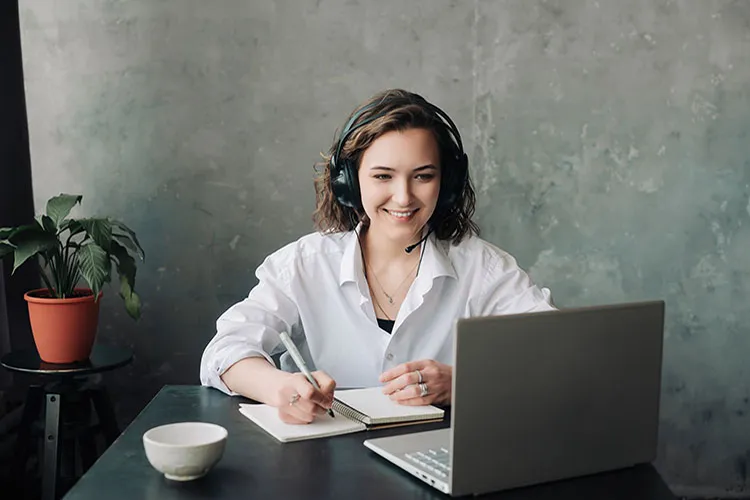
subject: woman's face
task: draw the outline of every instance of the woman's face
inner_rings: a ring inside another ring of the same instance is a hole
[[[375,140],[362,155],[358,173],[363,208],[370,220],[369,234],[408,245],[420,237],[421,232],[434,212],[438,198],[440,186],[440,166],[438,145],[430,130],[414,128],[402,132],[392,131],[384,134]]]

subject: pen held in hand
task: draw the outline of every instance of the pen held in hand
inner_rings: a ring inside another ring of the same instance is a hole
[[[289,336],[286,332],[281,332],[280,335],[281,340],[292,358],[298,369],[301,371],[316,390],[320,391],[321,389],[319,385],[310,372],[303,358]],[[330,417],[336,417],[330,407],[327,412]]]

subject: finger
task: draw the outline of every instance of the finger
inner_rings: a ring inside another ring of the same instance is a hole
[[[390,396],[390,398],[395,401],[401,401],[409,399],[417,398],[421,398],[421,389],[416,385],[410,385],[405,387],[401,390],[394,392]]]
[[[412,398],[396,401],[398,404],[406,406],[423,406],[432,404],[432,400],[428,398],[416,397],[418,398]]]
[[[417,391],[420,394],[415,397],[408,396],[401,399],[396,399],[393,397],[391,397],[392,400],[400,405],[409,406],[421,406],[433,404],[439,399],[437,394],[429,394],[423,397],[421,395],[421,392],[418,388]]]
[[[309,398],[314,394],[315,390],[304,377],[301,379],[295,375],[293,385],[289,388],[290,396],[284,399],[286,402],[284,406],[290,408],[294,408],[299,411],[291,412],[299,418],[303,415],[314,415],[315,413],[316,404]],[[294,401],[293,398],[295,394],[299,396]]]
[[[279,408],[278,413],[280,420],[285,423],[295,425],[301,425],[310,423],[312,421],[307,421],[303,419],[297,417],[284,408]]]
[[[414,361],[401,364],[387,371],[382,373],[379,378],[382,383],[388,382],[398,377],[411,371],[414,371],[423,367],[424,365],[424,361]]]
[[[419,376],[416,370],[404,374],[398,377],[387,384],[383,389],[384,394],[388,395],[401,390],[410,385],[418,384],[419,380]]]
[[[324,395],[321,391],[317,390],[307,379],[302,373],[298,375],[296,384],[296,388],[301,397],[299,402],[304,402],[313,405],[318,405],[324,408],[327,408],[328,400],[330,399],[328,395]],[[304,409],[309,409],[310,413],[314,413],[315,411],[314,407],[307,407],[307,405],[303,405]]]
[[[296,410],[295,414],[301,415],[305,415],[314,416],[316,412],[316,409],[320,407],[312,401],[302,398],[300,398],[297,402],[290,406]]]
[[[314,417],[317,406],[313,402],[306,400],[301,396],[298,399],[289,401],[278,407],[279,411],[283,411],[287,414],[294,416],[296,419],[308,422]]]
[[[407,362],[399,365],[393,368],[382,373],[379,378],[380,382],[383,383],[388,382],[408,372],[411,364],[411,362]]]
[[[320,392],[326,397],[325,406],[327,408],[329,408],[333,401],[334,392],[336,387],[336,383],[329,375],[321,371],[312,373],[320,388]]]
[[[310,401],[300,397],[296,402],[285,407],[284,410],[298,419],[308,423],[313,421],[316,415],[319,406]]]

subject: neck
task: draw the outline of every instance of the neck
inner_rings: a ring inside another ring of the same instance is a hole
[[[374,236],[368,228],[361,234],[361,243],[368,262],[374,268],[379,268],[384,265],[403,264],[408,264],[418,259],[421,252],[420,246],[418,246],[410,253],[406,253],[405,248],[412,244],[417,242],[424,234],[418,233],[409,241],[396,241]]]

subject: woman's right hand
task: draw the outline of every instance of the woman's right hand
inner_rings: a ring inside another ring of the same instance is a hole
[[[335,381],[323,371],[317,371],[312,374],[320,387],[320,391],[316,390],[303,373],[282,373],[280,381],[270,402],[271,406],[275,406],[282,421],[289,424],[307,424],[312,422],[318,414],[324,413],[327,409],[331,408],[335,386]]]

